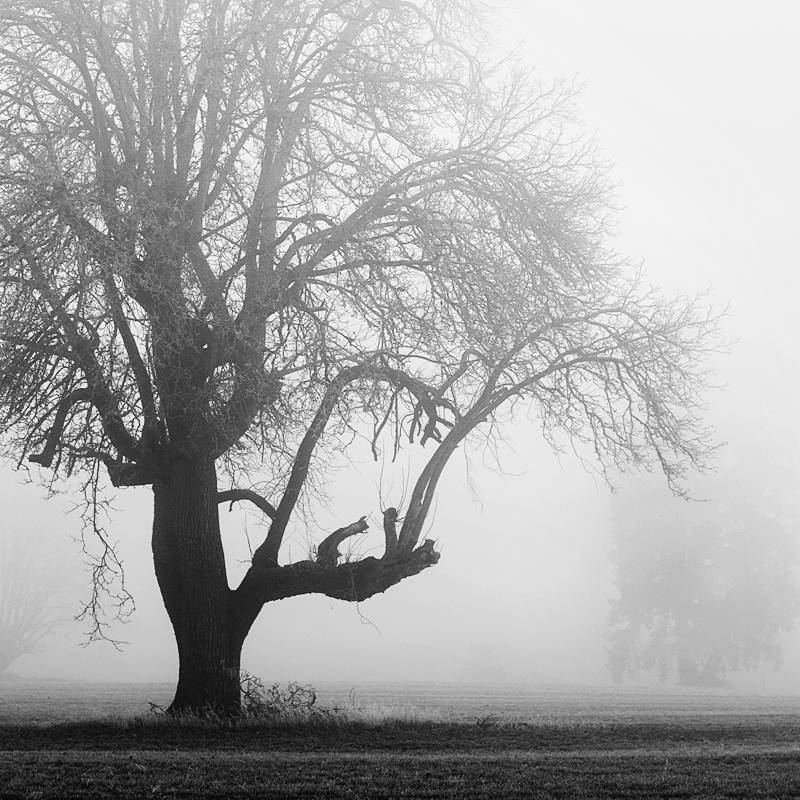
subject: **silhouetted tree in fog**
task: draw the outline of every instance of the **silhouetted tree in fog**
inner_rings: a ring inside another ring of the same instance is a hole
[[[20,526],[16,529],[9,526],[0,531],[0,675],[4,672],[22,655],[35,652],[44,638],[55,632],[75,616],[80,609],[75,600],[79,585],[65,558],[65,552],[43,541],[43,537]]]
[[[694,488],[697,497],[709,497],[709,502],[685,502],[654,481],[622,494],[614,506],[614,548],[612,552],[619,598],[612,605],[609,665],[615,681],[639,669],[656,669],[663,681],[676,672],[681,685],[723,685],[725,671],[756,666],[762,660],[778,666],[781,656],[777,633],[790,628],[798,611],[798,595],[792,572],[796,561],[798,523],[794,503],[797,475],[791,461],[775,456],[776,449],[752,446],[734,448],[724,458],[720,473]]]
[[[664,300],[604,244],[609,208],[604,165],[573,125],[569,88],[539,84],[525,70],[493,66],[479,48],[485,32],[470,0],[43,0],[34,4],[8,0],[0,6],[0,412],[6,450],[62,474],[83,474],[90,504],[106,477],[116,486],[152,485],[154,498],[153,555],[160,590],[175,632],[181,668],[172,709],[239,710],[241,645],[265,603],[310,592],[360,602],[437,563],[433,540],[419,541],[438,481],[451,454],[469,437],[488,434],[510,409],[534,406],[549,441],[564,436],[590,444],[602,465],[658,460],[672,480],[707,454],[706,432],[694,413],[707,380],[699,362],[716,346],[714,315],[693,300]],[[280,547],[304,500],[353,431],[368,433],[376,453],[410,443],[428,446],[428,457],[403,507],[381,509],[384,549],[379,557],[341,559],[341,542],[365,530],[379,503],[364,496],[364,516],[330,533],[309,558],[286,565]],[[242,583],[229,588],[219,527],[219,503],[252,501],[271,522]]]

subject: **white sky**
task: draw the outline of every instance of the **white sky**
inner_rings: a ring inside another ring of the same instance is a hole
[[[730,335],[741,341],[720,369],[728,388],[712,402],[731,426],[761,424],[752,407],[795,432],[800,323],[797,311],[800,202],[800,92],[800,2],[709,0],[531,0],[506,9],[501,38],[520,43],[519,58],[536,65],[541,78],[576,76],[585,86],[577,105],[610,161],[622,204],[617,249],[644,264],[653,284],[689,293],[710,287],[716,305],[731,303]],[[463,459],[449,469],[429,535],[439,540],[444,554],[438,566],[357,607],[318,597],[295,598],[266,606],[245,649],[244,667],[266,681],[511,679],[516,680],[606,680],[603,634],[611,586],[608,565],[607,492],[571,458],[551,456],[532,425],[520,424],[510,432],[511,443],[501,452],[506,478],[486,468],[477,453],[469,470],[481,501],[476,503],[466,485]],[[46,651],[18,662],[17,671],[123,680],[176,678],[174,646],[152,573],[149,554],[150,496],[146,488],[119,493],[111,530],[120,543],[139,610],[132,624],[111,631],[132,643],[120,653],[103,644],[80,649],[71,641],[54,641]],[[7,522],[23,530],[78,529],[78,519],[60,516],[68,501],[42,501],[43,492],[16,486],[6,471]],[[378,520],[379,498],[372,477],[344,481],[330,521],[335,528],[370,513]],[[234,514],[225,541],[242,543],[242,518],[255,534],[255,517]],[[789,661],[784,682],[800,689],[800,666]]]

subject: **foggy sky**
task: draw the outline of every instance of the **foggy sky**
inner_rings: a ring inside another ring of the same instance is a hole
[[[617,250],[644,264],[648,280],[669,293],[709,290],[715,306],[732,306],[726,330],[736,347],[718,366],[725,389],[709,398],[711,418],[723,421],[719,435],[724,440],[738,424],[757,429],[765,420],[796,434],[798,301],[800,142],[798,99],[800,4],[789,2],[555,0],[527,0],[519,10],[506,10],[497,38],[546,78],[575,77],[584,85],[577,107],[611,163],[619,202]],[[604,634],[612,586],[609,561],[608,490],[571,455],[554,456],[538,434],[536,424],[522,419],[507,431],[507,441],[498,450],[501,474],[491,453],[475,450],[448,467],[427,536],[438,540],[443,554],[438,565],[357,607],[318,596],[295,598],[267,605],[244,648],[243,667],[267,681],[470,680],[607,681]],[[110,634],[130,642],[120,653],[105,643],[79,648],[80,636],[52,640],[40,654],[23,657],[12,669],[24,674],[115,680],[175,680],[178,663],[171,631],[156,588],[149,551],[151,496],[147,488],[119,491],[109,528],[125,560],[128,585],[139,607],[130,625],[112,627]],[[45,501],[43,490],[17,485],[11,468],[3,470],[5,524],[29,535],[78,534],[80,523],[67,496]],[[330,509],[318,511],[317,524],[327,531],[372,513],[372,536],[359,545],[365,549],[380,541],[380,489],[365,452],[353,469],[336,475]],[[260,530],[256,514],[239,511],[223,516],[232,569],[247,553],[244,525],[255,540]],[[780,688],[800,691],[800,633],[790,638]],[[304,557],[304,530],[295,529],[291,555]]]

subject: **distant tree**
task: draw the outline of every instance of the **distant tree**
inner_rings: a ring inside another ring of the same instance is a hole
[[[77,582],[65,563],[63,550],[43,541],[43,537],[28,531],[11,530],[6,527],[0,534],[0,674],[4,673],[21,655],[36,652],[42,640],[56,632],[78,614],[75,598]]]
[[[91,503],[105,472],[115,486],[152,485],[154,496],[153,552],[158,583],[176,635],[180,667],[173,709],[239,710],[241,647],[264,603],[309,592],[359,602],[438,562],[434,541],[420,537],[443,468],[460,443],[502,420],[504,410],[533,405],[551,443],[560,435],[591,445],[602,466],[658,459],[672,481],[686,462],[702,463],[709,443],[695,412],[707,379],[699,364],[716,345],[714,316],[695,301],[660,299],[604,242],[610,209],[604,166],[573,125],[569,88],[542,86],[520,69],[492,67],[476,46],[485,32],[467,0],[7,0],[0,11],[0,417],[7,450],[61,474],[83,473]],[[402,440],[432,447],[403,509],[383,508],[384,551],[380,557],[340,559],[341,542],[365,530],[372,503],[365,498],[365,516],[330,533],[307,559],[286,565],[279,558],[285,534],[336,450],[345,449],[350,432],[369,432],[374,449],[396,451]],[[217,505],[237,501],[253,502],[271,522],[241,584],[228,587]]]
[[[639,669],[656,669],[662,681],[676,673],[681,685],[722,686],[726,671],[754,667],[762,660],[779,666],[782,657],[777,634],[790,629],[800,608],[792,569],[796,566],[798,522],[793,500],[798,475],[790,460],[777,460],[774,449],[739,448],[740,458],[734,461],[735,450],[725,458],[718,474],[695,488],[698,497],[709,497],[708,502],[686,502],[653,482],[622,495],[614,507],[614,562],[619,596],[612,605],[609,665],[615,681]]]

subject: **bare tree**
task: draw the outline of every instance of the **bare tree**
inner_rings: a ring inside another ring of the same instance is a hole
[[[10,530],[6,528],[0,534],[0,674],[4,673],[20,656],[37,651],[42,640],[56,632],[77,615],[79,609],[74,599],[79,585],[73,573],[64,563],[65,552],[43,541],[41,537],[28,530]],[[76,606],[71,614],[70,605]]]
[[[604,244],[610,207],[604,166],[571,120],[570,87],[540,85],[521,69],[491,65],[475,45],[475,16],[469,0],[118,0],[6,0],[0,13],[0,282],[0,400],[8,450],[64,474],[82,470],[92,491],[104,469],[114,486],[153,485],[153,549],[157,578],[177,639],[181,671],[172,709],[238,709],[241,646],[265,602],[311,592],[361,601],[436,563],[440,555],[421,533],[443,468],[460,443],[490,426],[499,409],[533,405],[549,440],[561,433],[592,446],[602,466],[658,459],[671,480],[705,456],[709,445],[696,411],[707,378],[698,362],[715,344],[715,319],[695,301],[662,299]],[[376,451],[409,442],[432,447],[403,509],[383,509],[384,553],[340,563],[342,541],[367,529],[366,516],[329,534],[309,560],[284,565],[279,556],[287,528],[345,430],[369,423]],[[241,584],[229,588],[219,530],[218,504],[251,500],[272,521]]]

